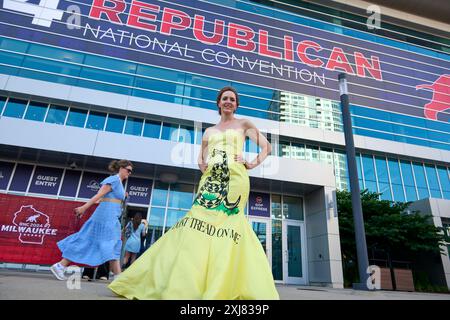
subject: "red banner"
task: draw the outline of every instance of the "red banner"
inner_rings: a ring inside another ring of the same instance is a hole
[[[71,234],[77,232],[83,224],[91,216],[97,205],[92,206],[81,219],[76,217],[73,210],[85,203],[81,202],[11,195],[0,194],[0,262],[21,263],[49,265],[61,260],[61,253],[56,244],[57,242]]]

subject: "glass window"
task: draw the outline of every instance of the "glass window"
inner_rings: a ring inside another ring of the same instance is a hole
[[[283,271],[282,250],[282,221],[280,220],[272,219],[272,272],[275,280],[283,280]]]
[[[89,114],[86,126],[86,128],[98,130],[103,130],[105,124],[106,118],[106,114],[104,113],[92,111]]]
[[[388,183],[379,182],[379,186],[381,195],[380,198],[383,200],[388,200],[392,201],[391,190],[390,184]]]
[[[450,131],[450,122],[445,123],[443,122],[436,121],[430,120],[426,120],[426,122],[425,124],[428,129],[434,129],[440,131],[445,132],[448,134]],[[446,141],[445,139],[444,141]]]
[[[79,85],[100,90],[106,90],[118,93],[127,94],[131,94],[131,89],[126,86],[132,86],[134,81],[134,73],[136,69],[136,64],[124,61],[91,55],[87,55],[83,64],[103,68],[103,69],[92,68],[84,66],[81,70],[80,77],[91,80],[96,80],[99,82],[79,80]],[[120,86],[104,84],[100,82],[104,82],[114,84],[119,84]],[[102,70],[107,69],[109,70]]]
[[[131,88],[111,83],[112,80],[117,79],[116,74],[109,72],[100,70],[96,70],[92,68],[83,67],[79,76],[82,77],[86,80],[80,79],[79,78],[76,84],[78,86],[96,90],[116,93],[120,94],[129,95],[133,92]],[[93,80],[97,78],[98,79],[111,79],[110,81],[106,80]],[[110,83],[104,83],[108,81]]]
[[[76,197],[77,192],[81,174],[81,171],[67,170],[66,171],[63,180],[63,181],[59,195],[61,198],[61,196],[68,197]]]
[[[87,110],[78,109],[74,108],[70,108],[68,118],[67,117],[66,125],[78,127],[84,127],[86,121],[87,115]]]
[[[320,161],[324,163],[331,164],[333,164],[333,158],[332,149],[325,148],[321,148],[320,151]]]
[[[202,128],[201,131],[199,128],[196,132],[196,144],[201,145],[203,136],[206,130],[206,128]]]
[[[168,191],[168,184],[158,181],[156,181],[155,184],[152,196],[152,205],[161,206],[166,206]]]
[[[9,190],[12,191],[26,192],[31,175],[33,170],[33,165],[17,164],[15,172],[10,185]]]
[[[175,208],[181,208],[188,209],[192,206],[194,186],[189,184],[184,184],[179,183],[170,185],[169,202],[168,207]]]
[[[337,188],[340,190],[350,190],[350,184],[349,177],[345,175],[340,175],[342,176],[336,176],[336,178]]]
[[[80,68],[80,66],[69,64],[64,62],[60,62],[49,60],[43,58],[37,57],[25,57],[23,63],[23,67],[26,68],[34,69],[36,70],[21,69],[18,76],[41,80],[69,85],[75,85],[77,80],[72,77],[67,77],[63,75],[78,76]],[[46,71],[48,72],[41,72]]]
[[[302,252],[301,235],[301,231],[300,226],[287,225],[286,231],[287,235],[286,234],[288,257],[288,272],[289,276],[298,277],[302,277],[303,272],[302,267]]]
[[[148,224],[149,222],[148,231],[146,236],[145,249],[149,247],[161,237],[163,233],[164,222],[165,218],[165,209],[163,208],[158,208],[152,207],[150,210],[150,214]]]
[[[165,233],[182,218],[185,216],[188,211],[182,210],[168,209],[167,212],[167,218],[165,226]]]
[[[389,183],[389,179],[388,175],[386,159],[383,157],[375,157],[375,162],[377,173],[378,181],[381,182],[385,182]]]
[[[450,177],[449,173],[445,167],[439,167],[438,165],[437,169],[441,186],[442,188],[443,194],[445,199],[450,199]]]
[[[252,228],[255,233],[265,252],[267,253],[267,230],[268,222],[262,222],[252,221],[251,226],[252,224]]]
[[[143,119],[131,117],[127,117],[124,134],[127,134],[139,136],[141,135],[143,124]]]
[[[319,162],[319,147],[315,146],[306,145],[306,160],[310,161]]]
[[[30,120],[39,121],[43,121],[45,117],[47,110],[48,105],[49,104],[30,101],[30,103],[28,107],[25,115],[25,119]]]
[[[122,133],[125,121],[125,116],[118,115],[112,114],[108,114],[108,117],[106,125],[105,131],[111,132]]]
[[[187,143],[194,144],[194,140],[195,136],[194,127],[190,126],[180,126],[180,129],[178,141],[181,142]]]
[[[299,197],[287,196],[283,196],[283,217],[286,219],[299,220],[303,220],[303,199]]]
[[[174,141],[176,142],[178,138],[178,131],[179,125],[177,124],[165,123],[164,121],[163,125],[161,139],[167,140]]]
[[[272,218],[282,219],[281,204],[281,196],[279,195],[272,195],[271,200],[272,198],[271,207],[271,214]]]
[[[144,90],[134,89],[132,91],[132,95],[135,96],[153,100],[169,102],[174,103],[181,103],[182,99],[183,98],[164,93],[159,93],[148,90]],[[164,83],[165,82],[153,80],[155,88],[158,84]],[[136,83],[138,83],[138,79],[136,79]]]
[[[413,163],[413,168],[418,190],[419,195],[419,199],[428,198],[429,196],[426,179],[425,177],[424,168],[422,164],[418,163]]]
[[[3,51],[0,51],[0,61],[7,61],[9,66],[21,66],[25,57],[24,55],[17,53],[24,53],[27,51],[29,44],[24,42],[5,38],[0,38],[0,49],[5,49],[9,51],[13,51],[15,53]],[[17,75],[20,69],[7,66],[0,66],[0,73],[10,74],[13,75]]]
[[[373,157],[369,155],[363,155],[362,158],[363,171],[365,183],[365,186],[369,191],[374,192],[378,192],[377,187],[375,173],[374,168]]]
[[[441,194],[438,180],[435,166],[431,165],[425,165],[426,175],[426,176],[428,180],[428,184],[430,189],[431,197],[438,198],[442,198]]]
[[[133,90],[133,95],[145,98],[177,103],[182,104],[182,97],[185,77],[185,73],[180,72],[173,70],[141,65],[138,65],[136,73],[137,77],[135,78],[134,87],[141,88],[144,90],[137,89]],[[149,76],[153,77],[158,79],[150,79]],[[163,80],[169,80],[174,82],[169,82]],[[147,76],[145,77],[140,77],[139,75]],[[182,82],[181,83],[173,83],[176,82]]]
[[[28,51],[30,54],[38,56],[44,56],[49,58],[78,63],[82,63],[85,55],[81,53],[76,52],[58,48],[43,45],[35,44],[30,44],[30,47]]]
[[[336,172],[337,175],[341,175],[343,176],[348,175],[348,171],[347,160],[346,154],[342,151],[336,150],[334,150],[334,164]]]
[[[214,110],[218,110],[216,104],[215,104],[217,94],[219,89],[225,86],[230,85],[230,82],[228,81],[196,75],[190,74],[186,74],[186,79],[185,81],[187,85],[184,86],[184,96],[193,98],[195,99],[184,98],[182,103],[186,105],[197,106],[202,107],[201,101],[211,101],[215,103],[208,103],[207,102],[206,108]],[[195,86],[190,86],[189,84],[193,85]]]
[[[67,107],[59,106],[53,106],[53,105],[49,108],[45,122],[50,123],[60,124],[64,124],[65,122],[66,117],[68,109]]]
[[[147,76],[147,78],[150,74],[152,77],[157,78],[157,81],[160,82],[160,80],[167,80],[175,82],[182,80],[184,83],[185,75],[183,72],[179,72],[175,70],[167,69],[156,67],[145,65],[139,65],[141,64],[137,65],[136,74],[141,75]]]
[[[356,154],[355,158],[357,167],[358,177],[360,189],[361,191],[364,190],[364,183],[361,166],[361,158],[360,154]]]
[[[157,121],[145,120],[143,135],[145,137],[154,138],[159,139],[161,127],[161,122]]]
[[[108,69],[112,71],[118,71],[126,73],[135,73],[137,65],[134,63],[117,59],[102,57],[91,55],[86,55],[84,62],[84,64],[103,68]]]
[[[388,175],[386,159],[383,157],[375,157],[375,164],[377,172],[378,182],[379,186],[382,200],[392,200],[391,192],[390,183]]]
[[[413,177],[412,167],[410,162],[402,160],[400,163],[402,172],[403,180],[404,185],[407,199],[405,200],[408,201],[413,201],[417,200],[417,197],[415,185]]]
[[[305,158],[305,145],[303,144],[295,143],[291,143],[291,158],[296,159],[304,160]]]
[[[290,142],[286,141],[280,141],[279,144],[279,156],[282,157],[287,158],[291,158],[291,153],[292,155]],[[260,149],[258,146],[258,153]]]
[[[391,180],[393,193],[394,195],[394,201],[398,201],[403,202],[405,201],[404,191],[403,189],[401,177],[399,164],[397,159],[393,159],[389,158],[388,161],[388,165],[390,173]]]
[[[243,106],[250,107],[253,109],[258,109],[262,111],[260,111],[241,108],[238,108],[237,112],[241,114],[263,118],[268,119],[269,115],[266,111],[273,109],[273,103],[272,99],[276,95],[274,90],[259,87],[240,83],[232,83],[232,84],[240,94],[240,104]]]
[[[21,66],[25,56],[24,56],[20,54],[4,52],[0,51],[0,61],[8,61],[9,66],[1,65],[0,66],[0,73],[12,75],[18,75],[21,70],[20,68],[14,67],[12,66]]]
[[[253,153],[259,153],[260,149],[258,145],[250,139],[247,136],[246,138],[246,152]],[[280,156],[281,156],[281,154],[277,155]]]
[[[28,102],[28,101],[24,100],[14,99],[9,99],[3,114],[3,116],[10,117],[18,118],[22,118],[25,112],[26,106]]]
[[[52,74],[36,71],[26,70],[24,69],[20,71],[20,75],[26,77],[60,83],[72,85],[76,84],[77,79],[69,77],[65,77],[63,75],[78,76],[81,68],[79,65],[71,64],[66,62],[71,62],[82,63],[84,58],[84,54],[57,48],[35,44],[31,44],[28,53],[39,57],[25,57],[23,64],[24,67],[51,72]],[[45,59],[40,57],[45,57],[64,61],[56,61]]]
[[[4,106],[6,102],[6,99],[8,98],[0,96],[0,115],[2,114]]]

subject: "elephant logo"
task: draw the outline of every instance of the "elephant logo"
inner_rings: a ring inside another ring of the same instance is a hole
[[[427,119],[437,120],[438,113],[450,109],[450,74],[444,74],[439,77],[433,84],[421,84],[416,86],[416,90],[425,88],[433,90],[432,100],[424,106],[424,114]]]

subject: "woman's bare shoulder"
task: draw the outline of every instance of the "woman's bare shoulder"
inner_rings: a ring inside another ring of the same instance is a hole
[[[203,139],[207,141],[207,140],[213,131],[218,129],[215,129],[215,126],[211,126],[206,128],[204,133],[203,134]]]
[[[244,118],[240,119],[239,118],[241,128],[245,130],[252,128],[256,128],[252,121],[248,119]]]
[[[205,130],[204,135],[208,135],[215,130],[217,130],[215,125],[213,126],[207,127]]]

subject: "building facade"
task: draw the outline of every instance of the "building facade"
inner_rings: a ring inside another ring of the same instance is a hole
[[[236,116],[249,118],[272,143],[273,152],[262,166],[250,171],[251,191],[246,213],[265,250],[276,282],[343,287],[343,276],[335,193],[337,189],[349,189],[349,183],[337,75],[347,72],[360,187],[379,192],[382,199],[397,201],[415,201],[435,198],[444,203],[450,202],[450,46],[449,25],[434,18],[405,19],[405,13],[381,6],[366,11],[368,4],[362,1],[263,1],[235,0],[217,1],[55,0],[46,2],[3,0],[0,11],[0,185],[1,263],[46,264],[51,260],[32,259],[44,246],[48,255],[56,255],[55,243],[72,228],[71,213],[58,208],[89,199],[98,189],[98,183],[108,175],[106,168],[110,159],[130,159],[135,165],[134,175],[125,183],[129,196],[127,212],[143,211],[148,218],[150,231],[144,245],[148,248],[189,210],[201,176],[196,163],[203,130],[219,121],[215,97],[221,87],[231,85],[239,91],[241,101]],[[248,160],[254,159],[259,147],[248,139],[243,152]],[[30,217],[47,217],[34,226]]]

